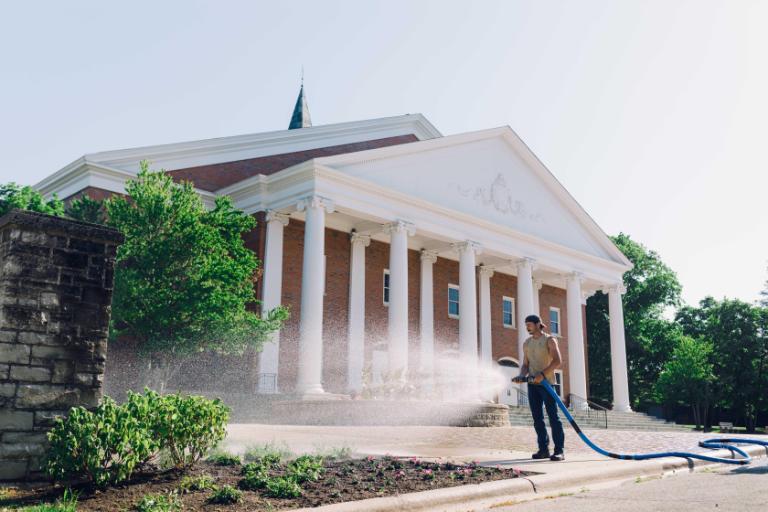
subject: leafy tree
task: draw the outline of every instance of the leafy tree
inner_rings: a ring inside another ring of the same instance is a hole
[[[725,299],[718,301],[710,297],[701,300],[698,307],[687,306],[680,309],[676,317],[677,321],[685,333],[692,336],[700,336],[712,340],[714,349],[712,360],[714,373],[717,377],[714,398],[718,406],[732,410],[744,423],[749,431],[754,431],[758,411],[768,410],[768,314],[765,309],[739,300]]]
[[[760,296],[759,303],[762,307],[767,308],[768,308],[768,280],[767,278],[764,285],[764,289],[760,292]]]
[[[245,247],[242,234],[254,228],[255,222],[252,217],[234,209],[229,198],[217,198],[213,209],[207,210],[190,183],[175,184],[165,172],[151,172],[145,161],[137,178],[126,184],[127,197],[115,196],[105,201],[108,223],[125,234],[125,242],[117,251],[111,336],[113,340],[125,336],[137,341],[141,353],[147,355],[150,382],[162,390],[178,366],[173,363],[176,358],[207,350],[239,355],[247,348],[259,349],[271,333],[280,327],[287,315],[285,308],[278,307],[261,317],[252,311],[256,307],[254,281],[260,264],[251,250]]]
[[[72,201],[65,209],[67,216],[76,220],[99,224],[105,224],[106,220],[103,202],[101,201],[92,199],[86,195]]]
[[[658,254],[631,239],[628,235],[622,233],[611,239],[635,266],[623,275],[623,280],[627,290],[623,298],[629,385],[630,394],[634,408],[654,401],[654,386],[664,364],[671,354],[676,342],[677,336],[674,325],[663,317],[664,309],[680,304],[681,286],[675,273],[663,262]],[[607,403],[612,403],[612,391],[608,302],[606,294],[599,292],[588,299],[586,312],[590,378],[590,398]]]
[[[51,199],[47,200],[36,190],[29,186],[21,186],[12,182],[6,184],[0,185],[0,216],[15,208],[53,215],[60,216],[64,216],[64,203],[54,194]]]
[[[706,425],[706,415],[708,411],[712,387],[714,380],[713,365],[710,360],[713,350],[712,342],[704,339],[681,335],[678,339],[670,359],[664,363],[663,368],[656,383],[656,391],[661,402],[676,405],[689,405],[692,409],[694,420],[697,429],[702,425]]]

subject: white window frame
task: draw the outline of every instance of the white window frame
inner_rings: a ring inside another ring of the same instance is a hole
[[[502,319],[503,327],[506,328],[514,329],[516,325],[516,306],[515,299],[507,296],[502,296]],[[510,324],[507,324],[504,320],[505,313],[504,310],[504,303],[508,300],[511,304],[511,313],[512,319]]]
[[[560,308],[554,307],[550,307],[549,310],[550,314],[548,319],[550,324],[550,333],[556,336],[562,336],[562,318]],[[551,313],[556,311],[558,320],[557,321],[557,331],[552,330],[552,326]]]
[[[564,379],[563,370],[561,369],[555,369],[554,372],[556,382],[557,384],[557,377],[559,374],[560,380],[559,387],[559,391],[558,393],[561,399],[561,400],[565,400],[563,395],[564,391]]]
[[[448,304],[448,317],[454,319],[459,319],[461,311],[460,310],[460,286],[453,284],[448,284],[448,290],[447,294]],[[459,301],[456,301],[457,307],[459,311],[459,314],[451,314],[451,303],[450,290],[455,289],[459,295]]]
[[[391,292],[391,287],[387,285],[387,276],[390,276],[390,280],[391,282],[391,277],[389,269],[384,269],[382,276],[382,283],[383,287],[382,296],[383,305],[388,308],[389,304],[389,300],[386,299]]]

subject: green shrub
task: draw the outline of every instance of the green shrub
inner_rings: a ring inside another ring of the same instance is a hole
[[[59,418],[48,435],[50,446],[46,463],[46,470],[53,479],[58,480],[85,478],[99,486],[103,486],[128,479],[137,467],[150,459],[159,449],[159,443],[151,434],[143,423],[126,408],[118,405],[110,397],[105,397],[101,404],[92,411],[79,407],[72,408],[65,419]]]
[[[153,494],[145,495],[135,506],[135,510],[138,512],[174,512],[182,510],[183,508],[182,502],[176,492],[171,492],[166,494]]]
[[[238,482],[238,485],[241,489],[254,491],[265,487],[270,478],[268,471],[268,467],[259,463],[252,463],[244,464],[241,474],[245,477]]]
[[[208,502],[214,504],[233,504],[242,501],[242,492],[228,485],[226,485],[216,489],[208,499]]]
[[[180,481],[179,487],[182,492],[199,491],[209,490],[215,487],[214,479],[208,475],[202,475],[197,477],[185,476]]]
[[[303,483],[307,481],[316,481],[320,476],[324,469],[323,464],[323,458],[319,456],[307,455],[303,455],[292,461],[288,464],[286,470],[288,475],[296,480],[297,483]]]
[[[301,487],[294,478],[288,476],[284,477],[278,477],[269,479],[266,484],[266,494],[271,497],[278,498],[296,498],[302,496],[302,491]]]
[[[160,441],[162,448],[167,450],[176,468],[190,467],[226,436],[226,427],[229,417],[229,409],[218,399],[212,400],[199,396],[183,396],[179,394],[161,395],[146,388],[144,394],[129,393],[126,407],[147,426],[154,438]]]
[[[216,450],[218,451],[211,452],[206,459],[207,461],[219,466],[233,466],[241,464],[241,460],[239,456],[223,450]]]
[[[242,458],[247,462],[251,462],[266,458],[272,458],[277,457],[278,462],[285,459],[290,458],[293,454],[285,443],[281,447],[273,443],[269,443],[262,445],[256,445],[247,447]]]

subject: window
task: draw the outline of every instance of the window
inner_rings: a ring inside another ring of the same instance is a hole
[[[449,284],[448,287],[448,316],[451,318],[459,318],[459,287],[455,285]]]
[[[554,370],[555,383],[553,387],[557,393],[560,398],[563,399],[563,374],[562,370]]]
[[[389,305],[390,280],[390,273],[388,269],[383,270],[383,301],[384,305]]]
[[[508,297],[504,296],[503,299],[503,326],[509,328],[515,328],[515,302],[513,298]]]
[[[561,335],[560,324],[560,312],[559,308],[550,307],[549,317],[550,323],[550,330],[551,334],[556,335]]]

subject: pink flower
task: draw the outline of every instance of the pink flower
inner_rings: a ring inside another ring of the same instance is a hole
[[[432,470],[430,469],[425,469],[423,474],[430,475],[432,474]]]
[[[371,456],[369,456],[365,459],[370,462],[375,460],[375,457]]]
[[[521,475],[521,470],[518,468],[513,468],[513,473],[518,477],[522,476]]]

